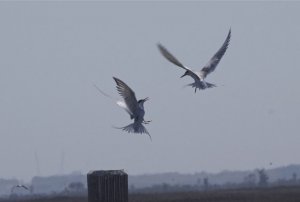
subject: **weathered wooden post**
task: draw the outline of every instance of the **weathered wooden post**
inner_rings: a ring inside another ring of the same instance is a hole
[[[87,174],[88,196],[88,202],[128,202],[128,175],[122,170],[101,170],[97,171],[91,171]]]

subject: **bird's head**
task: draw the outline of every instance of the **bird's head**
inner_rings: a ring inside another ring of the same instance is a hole
[[[189,72],[187,71],[179,78],[181,78],[189,74]]]

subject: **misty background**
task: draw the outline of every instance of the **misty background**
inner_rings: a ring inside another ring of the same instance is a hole
[[[300,151],[299,123],[300,113],[299,75],[300,31],[298,24],[300,4],[296,2],[256,2],[252,3],[226,2],[51,2],[0,2],[0,93],[0,163],[0,178],[16,178],[28,181],[35,175],[43,176],[70,173],[74,171],[85,173],[91,170],[106,169],[124,169],[130,175],[169,172],[191,173],[203,171],[218,172],[225,170],[243,170],[274,167],[300,163],[297,155]],[[111,126],[125,126],[131,122],[127,113],[101,94],[93,87],[93,83],[109,94],[119,99],[112,76],[118,77],[125,82],[135,91],[137,99],[151,97],[145,104],[145,119],[153,121],[146,126],[152,137],[152,143],[146,135],[128,134]],[[162,43],[184,64],[194,69],[201,69],[222,45],[231,26],[232,32],[231,41],[227,51],[215,71],[206,80],[219,86],[195,93],[192,88],[182,88],[192,82],[191,78],[179,78],[185,71],[164,60],[155,44]]]

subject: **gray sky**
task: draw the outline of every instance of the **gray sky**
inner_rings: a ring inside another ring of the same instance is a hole
[[[18,3],[0,2],[0,93],[0,137],[0,178],[14,177],[28,180],[37,174],[50,175],[79,171],[83,173],[97,169],[124,169],[130,174],[137,174],[175,171],[183,173],[202,171],[216,172],[224,170],[244,170],[268,166],[271,161],[275,167],[300,162],[296,154],[300,154],[299,137],[300,100],[299,87],[300,64],[299,60],[300,48],[300,3],[288,3],[188,2],[152,2],[44,3]],[[146,126],[153,139],[152,143],[146,135],[131,134],[112,128],[112,126],[125,126],[131,122],[126,112],[95,90],[91,83],[95,83],[106,92],[118,98],[112,76],[116,76],[128,84],[136,93],[137,98],[151,97],[145,105],[146,112],[145,119],[154,121]],[[215,84],[219,87],[195,93],[192,88],[182,88],[193,81],[190,77],[179,79],[184,71],[165,60],[155,46],[158,42],[162,43],[183,63],[195,69],[202,68],[223,43],[230,27],[232,31],[231,44],[216,70],[206,80]],[[39,169],[35,160],[35,152],[39,160]]]

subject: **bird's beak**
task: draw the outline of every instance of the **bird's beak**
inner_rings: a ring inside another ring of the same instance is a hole
[[[149,100],[149,97],[146,97],[144,100],[144,102]]]
[[[187,71],[180,77],[181,78],[187,75]]]

